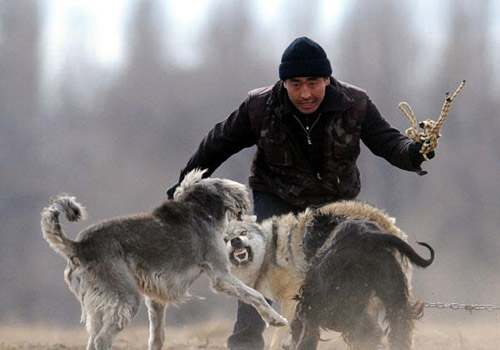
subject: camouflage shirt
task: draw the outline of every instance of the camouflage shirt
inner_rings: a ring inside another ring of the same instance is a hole
[[[272,86],[253,90],[239,108],[212,129],[202,141],[198,149],[181,173],[181,178],[190,170],[197,167],[208,169],[207,176],[232,155],[247,147],[257,145],[252,163],[249,184],[252,190],[275,193],[284,200],[298,207],[321,204],[342,199],[354,199],[360,191],[360,175],[356,162],[360,152],[360,140],[374,153],[398,167],[410,171],[416,171],[408,156],[408,148],[411,140],[389,125],[363,90],[331,78],[331,84],[327,86],[325,96],[320,108],[322,123],[324,129],[322,155],[323,164],[319,166],[313,164],[296,139],[296,133],[290,132],[295,110],[286,103],[287,93],[281,80]]]

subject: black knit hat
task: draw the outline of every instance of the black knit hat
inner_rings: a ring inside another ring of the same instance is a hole
[[[306,37],[301,37],[294,40],[285,50],[282,56],[281,63],[279,67],[279,76],[281,80],[284,80],[295,77],[327,77],[331,75],[332,69],[329,61],[325,52],[321,46],[312,40]]]

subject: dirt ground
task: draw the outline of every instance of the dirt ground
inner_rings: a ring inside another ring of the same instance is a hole
[[[500,350],[500,322],[498,317],[485,321],[470,321],[447,323],[438,321],[426,322],[425,317],[416,325],[414,350]],[[55,327],[19,325],[15,326],[0,326],[0,350],[84,350],[87,337],[83,326],[76,329],[63,329]],[[232,326],[230,321],[213,321],[190,327],[176,328],[167,328],[165,350],[192,350],[196,349],[215,350],[226,349],[225,343]],[[123,331],[115,340],[114,349],[140,350],[147,349],[148,327],[134,326]],[[323,332],[319,349],[348,350],[337,332]],[[265,333],[266,341],[270,340],[272,336],[272,328],[268,328]]]

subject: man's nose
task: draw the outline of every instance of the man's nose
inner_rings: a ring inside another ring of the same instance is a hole
[[[311,92],[309,88],[307,87],[302,87],[301,92],[301,98],[307,98],[311,97]]]

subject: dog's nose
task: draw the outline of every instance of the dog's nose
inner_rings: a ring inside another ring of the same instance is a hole
[[[234,237],[236,238],[232,238],[230,242],[231,242],[231,246],[235,248],[241,248],[242,246],[242,241],[240,237]]]

